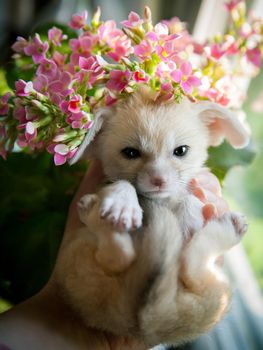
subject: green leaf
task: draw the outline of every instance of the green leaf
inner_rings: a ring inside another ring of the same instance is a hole
[[[256,153],[251,144],[246,147],[247,148],[237,150],[232,148],[227,142],[225,142],[218,147],[210,147],[208,152],[209,156],[208,160],[206,164],[211,170],[218,178],[222,182],[228,170],[235,166],[245,166],[251,163],[255,157]]]
[[[20,153],[14,153],[9,156],[8,161],[0,160],[0,179],[1,183],[0,192],[0,283],[0,296],[12,303],[16,303],[31,296],[43,287],[50,275],[54,265],[57,253],[64,229],[69,204],[76,189],[86,169],[86,165],[80,163],[71,167],[67,165],[56,167],[53,163],[52,155],[45,153],[32,156]]]
[[[18,60],[13,60],[9,62],[6,68],[6,80],[9,87],[13,90],[15,89],[15,82],[20,79],[22,79],[26,81],[31,81],[33,77],[35,74],[36,69],[34,64],[32,64],[32,60],[31,57],[24,57]],[[21,66],[25,65],[26,69]]]

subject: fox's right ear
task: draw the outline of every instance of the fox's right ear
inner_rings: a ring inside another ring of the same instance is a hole
[[[83,155],[89,153],[89,151],[92,146],[93,141],[95,137],[101,129],[104,122],[107,117],[110,113],[110,108],[105,107],[100,109],[95,113],[93,122],[92,126],[89,130],[84,139],[77,152],[72,159],[69,160],[69,164],[72,165],[76,163]]]

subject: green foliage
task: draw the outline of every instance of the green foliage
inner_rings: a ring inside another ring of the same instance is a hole
[[[62,236],[68,208],[70,201],[85,170],[84,164],[72,166],[54,167],[52,157],[48,154],[40,154],[34,157],[24,154],[14,153],[5,161],[0,159],[0,179],[1,183],[0,192],[1,199],[0,208],[0,295],[13,303],[19,302],[37,292],[47,281],[51,273]]]
[[[249,257],[251,264],[252,265],[261,289],[263,292],[263,262],[262,264],[263,252],[262,236],[263,228],[263,219],[255,218],[250,220],[248,233],[245,235],[244,242],[244,246]]]
[[[252,162],[256,154],[254,150],[251,145],[248,146],[244,149],[236,150],[231,147],[228,143],[224,142],[223,144],[218,147],[211,147],[209,150],[209,158],[207,162],[207,165],[216,176],[217,176],[221,183],[224,179],[226,174],[232,167],[237,166],[246,166]]]

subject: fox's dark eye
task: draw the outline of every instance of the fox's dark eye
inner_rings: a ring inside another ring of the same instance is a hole
[[[141,156],[140,151],[134,148],[130,147],[127,147],[125,148],[121,151],[122,155],[128,159],[135,159],[140,157]]]
[[[174,149],[174,153],[173,151],[174,156],[178,157],[182,157],[186,155],[189,149],[189,146],[185,145],[181,145],[183,146],[180,146]]]

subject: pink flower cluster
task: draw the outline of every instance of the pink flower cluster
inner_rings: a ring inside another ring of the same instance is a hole
[[[6,94],[0,98],[0,154],[5,158],[7,149],[11,151],[15,143],[21,148],[30,151],[46,149],[53,154],[56,166],[63,164],[74,156],[93,123],[96,110],[102,106],[109,106],[133,92],[141,84],[145,84],[154,91],[156,99],[164,100],[175,99],[178,103],[184,95],[196,99],[208,99],[224,105],[231,104],[231,87],[233,76],[228,71],[235,71],[245,74],[244,69],[247,63],[257,71],[261,65],[263,38],[263,21],[255,18],[246,20],[245,5],[244,0],[236,0],[226,3],[232,21],[231,30],[224,35],[204,44],[196,43],[186,29],[185,25],[176,16],[170,21],[163,21],[155,25],[152,24],[150,9],[146,7],[143,19],[135,12],[130,13],[128,19],[122,22],[122,30],[117,27],[115,21],[111,20],[104,22],[100,21],[100,10],[97,10],[89,24],[87,11],[72,16],[68,26],[79,31],[75,38],[68,38],[58,27],[52,27],[43,38],[38,34],[27,40],[19,36],[12,47],[18,59],[27,65],[30,58],[35,71],[30,82],[18,79],[14,95]],[[193,56],[199,59],[192,60]]]

